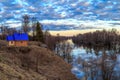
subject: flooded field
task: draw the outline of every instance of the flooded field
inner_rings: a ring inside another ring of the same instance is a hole
[[[96,48],[80,47],[75,47],[71,52],[72,57],[73,55],[72,66],[73,66],[72,70],[71,70],[73,74],[75,74],[78,79],[83,80],[119,80],[120,78],[120,52],[119,47],[114,49],[115,48],[111,49],[102,48],[94,47]]]
[[[84,45],[78,46],[73,43],[69,41],[66,41],[62,42],[56,45],[56,49],[55,50],[57,54],[58,55],[62,58],[68,63],[72,65],[72,67],[71,71],[78,79],[83,80],[120,80],[120,47],[119,45],[109,46],[103,46],[99,45],[95,46],[88,46]]]

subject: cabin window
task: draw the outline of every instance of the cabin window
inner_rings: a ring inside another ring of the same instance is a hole
[[[11,44],[13,44],[13,41],[11,41]]]

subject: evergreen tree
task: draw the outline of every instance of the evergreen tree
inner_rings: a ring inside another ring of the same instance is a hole
[[[44,38],[43,33],[41,27],[42,29],[42,25],[38,22],[37,21],[36,28],[36,39],[37,41],[44,42]]]

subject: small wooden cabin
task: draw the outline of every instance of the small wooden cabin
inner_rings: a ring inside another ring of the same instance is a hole
[[[7,37],[8,45],[11,46],[28,46],[28,39],[29,41],[28,34],[26,33],[15,33],[12,35],[8,35]]]

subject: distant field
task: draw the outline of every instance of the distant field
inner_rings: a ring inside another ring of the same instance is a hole
[[[57,36],[58,33],[60,36],[73,36],[78,34],[82,34],[90,32],[93,32],[97,30],[104,30],[102,29],[88,29],[84,30],[69,30],[55,31],[49,31],[51,35],[56,36]],[[117,28],[117,30],[120,34],[120,28]],[[30,32],[29,35],[32,35],[32,32]],[[110,30],[112,29],[108,29],[106,30]]]
[[[70,30],[58,31],[50,31],[50,34],[56,36],[58,34],[61,36],[71,36],[76,35],[81,33],[82,34],[89,32],[93,32],[97,30],[95,29],[91,29],[93,30]]]
[[[69,30],[57,31],[50,31],[50,34],[54,36],[56,36],[58,34],[61,36],[71,36],[79,34],[83,34],[89,32],[93,32],[97,30],[104,30],[102,29],[88,29],[86,30]],[[118,30],[120,34],[120,28],[117,28],[117,32]]]

